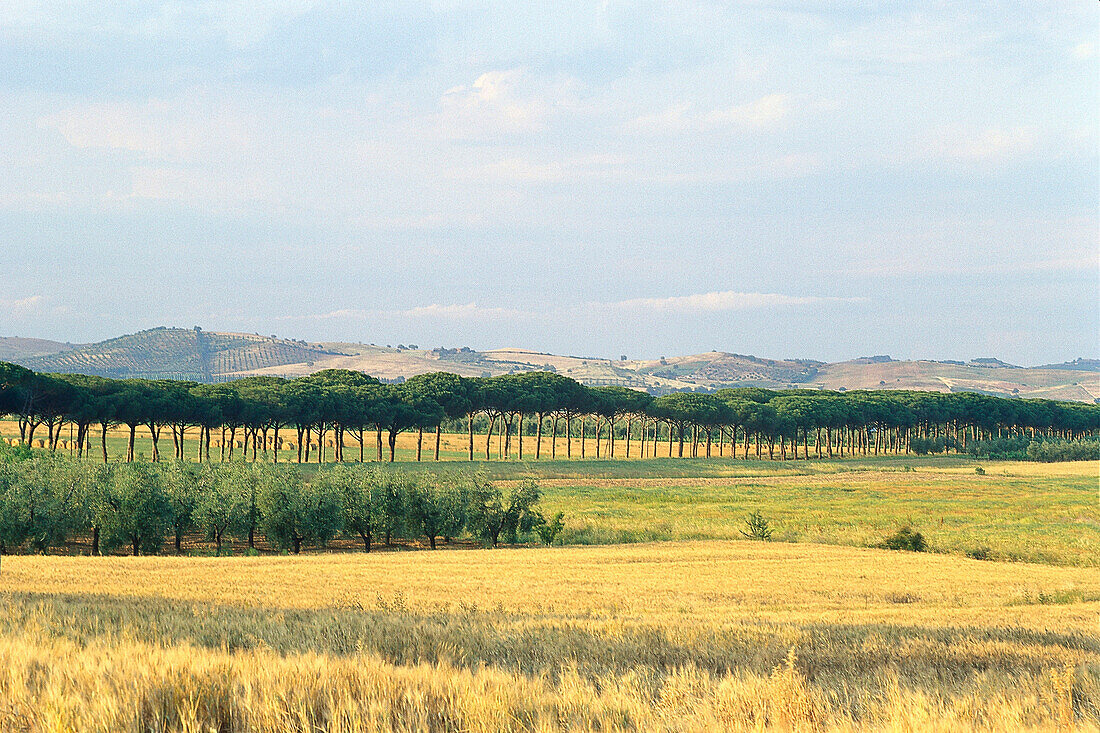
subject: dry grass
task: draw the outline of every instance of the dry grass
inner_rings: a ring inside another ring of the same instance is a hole
[[[0,730],[267,730],[336,731],[367,730],[850,730],[1097,729],[1100,717],[1100,576],[1090,569],[971,561],[964,558],[803,544],[700,542],[603,547],[254,558],[136,558],[8,557],[0,581]]]

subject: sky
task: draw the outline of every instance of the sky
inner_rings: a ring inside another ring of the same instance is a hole
[[[0,333],[85,343],[159,325],[264,333],[294,338],[485,349],[512,346],[566,354],[642,358],[717,350],[768,357],[839,360],[880,353],[902,358],[959,359],[992,356],[1025,366],[1100,355],[1100,4],[1093,2],[916,3],[851,1],[481,2],[254,0],[157,1],[4,0],[0,10]]]

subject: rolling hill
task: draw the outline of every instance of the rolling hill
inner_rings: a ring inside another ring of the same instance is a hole
[[[79,345],[42,339],[17,337],[0,337],[0,361],[16,362],[34,357],[53,354],[77,348]]]
[[[477,351],[466,347],[429,349],[381,346],[347,342],[315,343],[259,335],[160,327],[92,344],[79,346],[32,339],[0,339],[0,360],[13,361],[39,371],[88,373],[112,377],[168,378],[212,382],[263,374],[294,378],[329,368],[358,370],[386,380],[397,380],[425,372],[446,371],[465,376],[486,376],[537,370],[555,371],[589,385],[618,385],[660,393],[678,390],[710,390],[728,387],[798,388],[844,390],[861,389],[907,389],[945,392],[968,391],[1013,397],[1035,397],[1090,402],[1100,400],[1100,362],[1091,359],[1027,368],[988,358],[960,361],[899,361],[883,355],[832,363],[801,359],[776,360],[719,351],[649,360],[611,359],[547,353],[518,348]]]
[[[160,327],[68,350],[12,360],[37,371],[95,374],[115,378],[162,378],[211,382],[246,374],[260,368],[290,364],[310,364],[339,354],[316,345],[254,334],[204,332],[199,328],[185,329]]]

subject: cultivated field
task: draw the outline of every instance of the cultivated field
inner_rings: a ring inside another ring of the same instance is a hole
[[[1100,720],[1100,577],[1094,571],[855,548],[741,541],[642,544],[629,546],[247,558],[93,558],[11,557],[4,561],[0,624],[0,724],[5,730],[487,730],[940,729],[1095,728]]]
[[[567,542],[634,542],[630,544],[486,550],[306,554],[299,557],[4,557],[0,584],[0,730],[455,730],[991,730],[1100,728],[1100,521],[1096,463],[1037,464],[912,457],[776,463],[708,460],[494,462],[480,466],[504,482],[535,475],[545,490],[544,509],[567,514]],[[933,553],[897,552],[864,547],[909,521],[928,536]],[[780,542],[751,542],[738,535],[745,513],[756,508],[773,520]],[[981,546],[989,557],[1040,562],[979,561],[964,555]]]

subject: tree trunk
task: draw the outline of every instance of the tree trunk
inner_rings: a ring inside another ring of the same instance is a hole
[[[523,422],[524,416],[522,412],[518,414],[517,437],[517,448],[518,458],[521,462],[523,459]]]
[[[301,538],[294,536],[292,539],[292,548],[293,554],[297,555],[300,554],[301,544]]]
[[[422,456],[423,428],[418,426],[417,440],[416,457],[416,461],[420,463]]]
[[[391,429],[388,436],[389,454],[389,462],[392,463],[395,461],[395,451],[397,432]]]
[[[541,446],[543,431],[543,423],[546,416],[542,413],[538,413],[538,422],[536,430],[536,455],[535,457],[536,461],[540,459],[541,455]]]
[[[489,415],[489,423],[486,437],[485,450],[485,460],[487,461],[490,459],[491,439],[496,419],[495,416]]]
[[[437,426],[435,435],[434,458],[435,461],[440,461],[441,428],[441,424]]]
[[[92,547],[91,552],[93,556],[100,556],[100,527],[97,525],[92,527]]]

